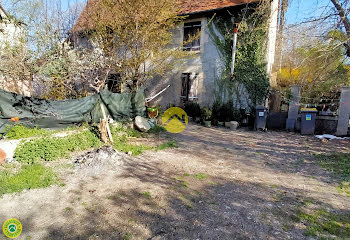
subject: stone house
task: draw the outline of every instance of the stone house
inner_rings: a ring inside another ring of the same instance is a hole
[[[209,106],[213,104],[215,92],[215,80],[218,76],[221,65],[221,61],[218,50],[210,36],[210,32],[207,26],[214,13],[218,14],[230,12],[241,11],[248,4],[257,4],[260,0],[181,0],[181,14],[187,17],[183,24],[174,29],[173,34],[174,40],[180,45],[186,41],[188,36],[201,32],[200,38],[184,46],[184,51],[191,51],[196,53],[194,57],[187,59],[185,63],[177,67],[165,76],[157,77],[149,81],[145,87],[147,97],[153,96],[168,86],[171,85],[166,91],[153,100],[150,104],[155,105],[160,105],[164,108],[170,104],[180,105],[185,101],[196,101],[202,106]],[[268,47],[266,59],[267,65],[267,73],[271,73],[275,52],[275,44],[277,36],[277,29],[279,9],[279,0],[271,0],[271,11],[268,35]],[[87,36],[78,33],[81,29],[83,19],[87,19],[84,15],[87,10],[85,9],[75,25],[72,39],[75,46],[81,46],[90,47]],[[86,8],[89,6],[90,0]]]
[[[4,49],[10,47],[18,46],[22,37],[24,33],[24,24],[13,19],[3,8],[0,3],[0,55],[3,48]],[[5,74],[0,74],[0,88],[10,91],[16,89],[16,91],[24,95],[29,96],[30,92],[28,84],[22,83],[15,81],[9,76]]]
[[[23,32],[23,28],[21,27],[22,23],[16,23],[15,20],[11,19],[9,15],[6,12],[0,4],[0,45],[1,47],[5,46],[5,43],[9,44],[13,46],[19,43],[19,38]]]

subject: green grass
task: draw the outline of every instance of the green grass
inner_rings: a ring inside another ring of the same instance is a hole
[[[350,154],[341,153],[337,153],[335,154],[328,155],[324,154],[320,154],[315,156],[316,159],[319,163],[321,167],[336,174],[338,174],[342,176],[346,180],[350,180]]]
[[[134,236],[130,233],[128,233],[124,235],[123,239],[126,240],[131,240],[133,237]]]
[[[157,134],[159,133],[166,132],[166,129],[162,126],[157,125],[155,126],[149,130],[149,133]]]
[[[117,150],[121,152],[127,153],[130,152],[135,156],[139,155],[145,151],[147,150],[151,150],[154,148],[150,146],[141,145],[137,145],[129,144],[126,136],[122,136],[115,139],[114,138],[114,142],[113,147]]]
[[[297,211],[297,219],[305,224],[307,228],[304,234],[307,236],[310,236],[322,238],[328,238],[330,234],[336,236],[340,238],[345,238],[350,236],[350,215],[342,214],[344,215],[330,213],[323,209],[315,211],[312,213],[305,213],[303,210],[299,209]]]
[[[133,137],[140,138],[144,136],[144,133],[142,133],[134,129],[121,126],[111,126],[111,132],[113,136],[122,136]]]
[[[149,150],[163,150],[167,148],[177,148],[178,146],[176,142],[172,140],[170,140],[166,143],[160,145],[156,147],[144,145],[140,144],[141,145],[129,144],[129,139],[127,138],[141,138],[146,136],[146,134],[133,129],[121,127],[122,126],[118,127],[112,127],[111,130],[113,137],[114,140],[113,147],[118,151],[126,153],[130,152],[135,156],[142,154],[144,151]]]
[[[20,192],[26,189],[46,188],[54,184],[58,184],[59,182],[58,178],[55,173],[51,169],[39,164],[32,165],[26,165],[22,166],[18,173],[14,174],[4,171],[0,173],[0,196],[4,194],[9,193]]]
[[[128,128],[127,128],[120,126],[119,127],[113,126],[115,127],[111,127],[111,132],[113,136],[114,141],[113,146],[118,151],[126,153],[130,152],[135,156],[139,155],[144,152],[144,151],[153,149],[154,148],[150,146],[140,145],[128,144],[128,138],[140,138],[146,136],[142,133],[134,129]]]
[[[338,192],[347,196],[350,197],[350,154],[342,153],[337,153],[329,155],[323,154],[316,155],[315,158],[319,163],[321,167],[327,170],[343,177],[344,181],[340,182],[338,187],[337,185],[337,188]]]
[[[64,210],[64,212],[69,213],[73,210],[71,207],[66,207]]]
[[[147,198],[151,198],[152,197],[150,192],[145,192],[141,194],[143,196]]]
[[[199,180],[205,180],[207,177],[208,176],[204,173],[201,173],[194,175],[195,178]]]
[[[32,164],[36,163],[42,160],[47,161],[51,161],[67,157],[73,152],[87,149],[92,148],[101,147],[101,142],[97,136],[93,133],[89,131],[85,131],[81,133],[60,138],[58,137],[47,137],[35,139],[29,141],[21,144],[16,148],[14,156],[17,161]]]
[[[179,147],[176,141],[172,140],[171,140],[166,143],[160,145],[156,147],[157,152],[159,150],[163,150],[169,148],[177,148]]]
[[[344,181],[340,183],[339,186],[338,186],[335,188],[339,191],[338,192],[347,196],[350,197],[350,181],[346,182]]]
[[[19,124],[10,129],[8,133],[7,131],[6,138],[9,139],[19,139],[31,137],[43,136],[47,136],[51,134],[50,131],[49,131],[45,129],[41,129],[37,127],[33,128],[26,127],[24,126]]]
[[[32,128],[24,126],[20,124],[19,124],[17,125],[16,125],[12,128],[6,134],[6,139],[10,139],[10,140],[27,138],[32,137],[43,137],[52,135],[56,133],[81,129],[87,129],[87,125],[85,124],[79,127],[77,126],[71,126],[64,129],[53,130],[49,130],[41,128],[36,127]],[[7,127],[10,128],[10,127],[11,126]]]

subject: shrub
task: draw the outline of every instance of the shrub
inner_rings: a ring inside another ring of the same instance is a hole
[[[28,165],[22,166],[21,170],[16,174],[11,174],[5,171],[0,174],[0,196],[4,194],[9,193],[20,192],[26,189],[44,188],[54,184],[58,183],[58,178],[54,172],[50,169],[38,164]]]
[[[212,112],[208,107],[204,107],[203,109],[202,107],[201,114],[201,118],[205,121],[210,121],[212,118]]]
[[[217,102],[214,102],[212,110],[212,118],[221,122],[223,121],[221,115],[221,104]]]
[[[233,106],[232,101],[231,103],[230,101],[226,103],[221,105],[220,109],[220,113],[221,121],[226,122],[231,121],[233,118]]]
[[[65,137],[61,138],[55,137],[50,137],[35,139],[21,144],[16,148],[14,157],[21,162],[25,162],[31,164],[36,163],[41,160],[50,161],[69,156],[69,153],[77,151],[101,146],[101,143],[98,137],[93,133],[89,131],[85,131],[78,134]]]
[[[184,108],[184,109],[188,116],[193,117],[200,117],[201,115],[201,110],[199,104],[196,102],[186,102]]]

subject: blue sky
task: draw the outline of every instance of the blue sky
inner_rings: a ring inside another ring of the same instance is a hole
[[[71,5],[77,2],[86,2],[86,0],[61,0],[62,2],[62,6],[63,8],[67,8],[69,3],[70,5],[71,3]]]
[[[328,0],[290,0],[290,4],[286,15],[286,22],[289,24],[294,24],[302,22],[310,18],[315,18],[321,15],[322,15],[323,11],[327,9],[332,6],[332,3]]]

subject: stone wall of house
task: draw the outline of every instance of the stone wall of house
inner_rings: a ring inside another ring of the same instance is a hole
[[[5,47],[7,43],[11,46],[15,46],[19,44],[20,44],[20,38],[23,36],[24,32],[24,28],[11,22],[7,19],[6,20],[6,15],[3,14],[1,15],[3,19],[0,23],[0,48]]]
[[[186,60],[182,63],[177,65],[174,69],[165,76],[159,76],[148,82],[146,86],[146,96],[151,97],[169,85],[171,86],[162,94],[149,103],[152,105],[159,105],[163,107],[163,109],[170,104],[181,105],[182,73],[191,73],[191,76],[195,76],[195,80],[193,82],[191,90],[194,93],[191,95],[197,98],[193,98],[202,106],[210,106],[213,104],[215,95],[215,80],[219,74],[221,64],[219,54],[210,36],[209,30],[207,26],[208,22],[208,18],[205,17],[201,18],[195,18],[187,20],[186,22],[192,22],[201,21],[202,29],[202,33],[200,39],[200,51],[196,52],[195,55]],[[183,41],[184,33],[183,26],[180,26],[174,30],[174,45],[179,46]]]

